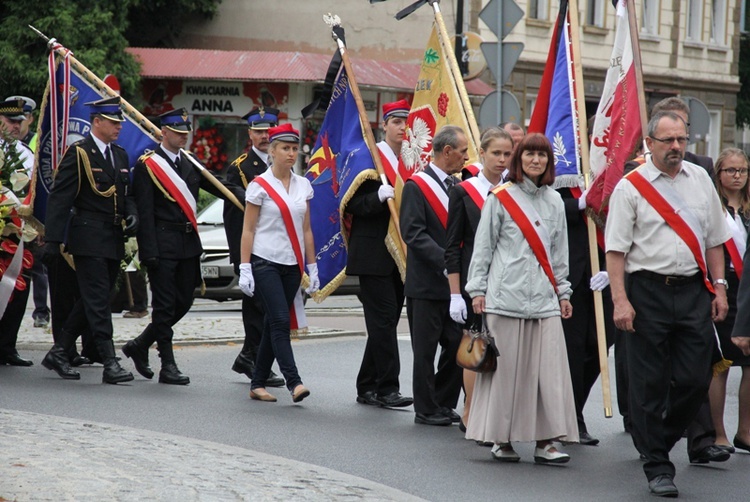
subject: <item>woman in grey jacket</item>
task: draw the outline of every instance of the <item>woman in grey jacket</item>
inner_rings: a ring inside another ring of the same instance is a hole
[[[497,370],[492,373],[481,373],[477,376],[466,435],[470,439],[493,442],[492,456],[500,461],[517,462],[520,458],[511,445],[511,441],[537,441],[534,457],[536,463],[565,463],[571,457],[555,448],[553,440],[578,441],[576,415],[561,319],[573,315],[569,299],[572,291],[568,280],[568,247],[564,207],[560,195],[551,188],[555,177],[552,150],[548,140],[541,134],[530,134],[521,141],[513,154],[507,183],[494,190],[484,205],[477,233],[466,287],[476,314],[486,314],[486,323],[500,351]]]

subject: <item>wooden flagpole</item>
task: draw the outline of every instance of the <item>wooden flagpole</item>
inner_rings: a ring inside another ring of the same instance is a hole
[[[590,167],[588,133],[588,127],[585,106],[585,99],[580,51],[580,43],[577,0],[568,0],[568,18],[570,22],[571,55],[573,59],[574,80],[578,130],[579,134],[582,171],[584,176],[585,188],[588,189],[590,181]],[[602,385],[604,412],[606,419],[613,416],[606,333],[604,321],[603,300],[601,291],[593,291],[598,352]],[[592,277],[600,271],[600,267],[598,245],[596,237],[596,226],[592,218],[587,218],[588,239],[591,270]]]
[[[336,41],[349,82],[349,86],[351,90],[357,106],[360,120],[364,133],[364,138],[382,183],[385,185],[389,184],[388,180],[383,168],[380,156],[360,92],[356,80],[353,68],[350,61],[345,43],[340,39],[335,30],[332,30],[332,37]],[[388,207],[391,215],[391,219],[398,233],[401,248],[405,257],[407,252],[406,245],[401,236],[399,221],[399,213],[396,207],[394,199],[387,199]],[[340,25],[340,19],[336,16],[332,16],[329,14],[323,17],[325,21],[331,28]]]

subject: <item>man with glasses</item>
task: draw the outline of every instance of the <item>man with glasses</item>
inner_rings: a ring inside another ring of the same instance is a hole
[[[721,321],[728,311],[722,246],[730,235],[725,223],[720,201],[704,169],[683,160],[687,139],[687,125],[680,116],[672,112],[657,112],[650,121],[646,143],[651,154],[643,165],[620,181],[612,194],[606,232],[607,263],[614,306],[614,319],[617,328],[626,332],[630,417],[634,442],[646,461],[643,467],[654,495],[675,497],[678,493],[673,481],[675,470],[668,453],[693,419],[704,401],[712,375],[710,354],[716,343],[712,321]]]

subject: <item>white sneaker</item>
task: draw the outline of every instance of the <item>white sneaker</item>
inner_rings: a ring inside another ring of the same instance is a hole
[[[493,458],[499,461],[504,462],[518,462],[520,459],[519,455],[510,447],[510,449],[503,450],[503,448],[506,448],[510,446],[510,443],[497,443],[492,447],[491,454]]]
[[[566,463],[570,460],[570,456],[568,454],[558,451],[552,443],[548,443],[544,448],[535,448],[534,459],[536,463],[546,463],[559,464]],[[549,451],[554,450],[556,451]]]

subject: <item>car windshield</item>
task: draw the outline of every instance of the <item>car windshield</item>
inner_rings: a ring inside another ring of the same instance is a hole
[[[198,214],[197,219],[198,224],[211,225],[218,225],[223,224],[223,199],[216,199],[206,207]]]

